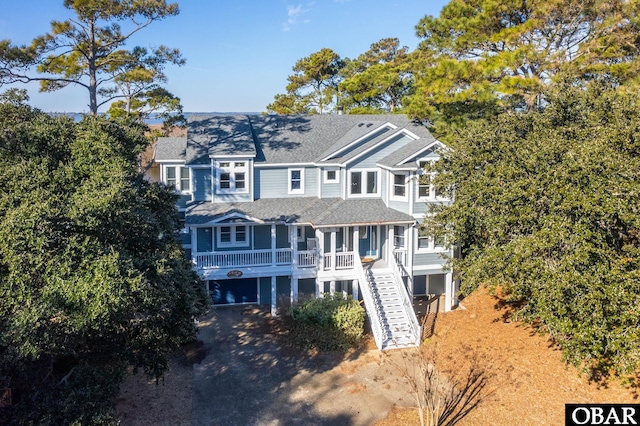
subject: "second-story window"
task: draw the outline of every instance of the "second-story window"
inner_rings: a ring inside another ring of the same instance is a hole
[[[378,194],[378,171],[370,171],[364,170],[362,171],[351,171],[350,176],[350,195],[361,196],[374,195]]]
[[[288,194],[304,194],[304,169],[288,169]]]
[[[165,166],[165,182],[167,186],[171,186],[175,187],[178,191],[182,192],[186,192],[190,190],[190,173],[189,168],[180,166]]]
[[[393,174],[392,191],[392,196],[395,198],[406,198],[407,194],[407,175],[404,173],[399,173],[397,174]]]
[[[217,184],[219,192],[223,193],[246,192],[248,188],[247,183],[247,179],[248,169],[247,162],[243,161],[227,161],[221,161],[216,163],[217,169]]]

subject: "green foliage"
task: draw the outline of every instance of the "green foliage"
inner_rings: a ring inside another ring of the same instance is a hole
[[[567,85],[558,89],[561,95],[550,97],[546,109],[523,114],[503,114],[493,120],[474,123],[459,133],[453,151],[447,152],[436,166],[439,172],[435,182],[440,190],[455,190],[455,202],[450,206],[436,206],[425,224],[430,233],[447,232],[449,240],[460,242],[463,258],[453,262],[461,276],[463,293],[468,293],[481,284],[504,287],[512,299],[525,302],[517,315],[540,324],[562,348],[567,361],[599,373],[627,374],[640,367],[640,268],[640,112],[636,99],[599,86],[584,91]]]
[[[267,106],[267,111],[283,114],[302,113],[311,111],[322,114],[330,111],[335,101],[340,70],[344,67],[344,62],[337,53],[330,49],[324,48],[319,51],[297,61],[293,68],[294,74],[288,77],[287,93],[276,95],[274,103]]]
[[[518,0],[484,0],[470,1],[452,0],[442,10],[439,17],[425,16],[416,27],[416,34],[423,39],[413,58],[416,62],[412,67],[416,77],[415,94],[406,100],[408,111],[412,116],[449,125],[468,118],[486,118],[503,111],[530,110],[540,106],[545,92],[560,80],[569,78],[577,82],[589,81],[594,78],[604,78],[615,84],[637,87],[640,68],[638,64],[638,1],[558,0],[533,2]]]
[[[194,317],[203,313],[208,305],[204,287],[186,259],[177,237],[178,223],[175,194],[159,185],[147,182],[138,172],[137,157],[147,143],[140,126],[124,127],[99,117],[88,116],[78,123],[64,117],[52,117],[17,102],[0,103],[0,156],[4,166],[0,172],[0,369],[0,388],[12,388],[16,397],[13,406],[0,408],[0,418],[9,418],[15,424],[99,424],[108,421],[120,382],[128,366],[142,369],[153,377],[160,377],[167,367],[167,353],[195,336]]]
[[[317,348],[323,350],[345,350],[359,343],[363,333],[365,312],[363,307],[349,296],[345,298],[341,294],[337,293],[333,295],[326,294],[321,298],[305,300],[291,310],[291,314],[298,326],[294,331],[295,338],[302,347],[309,348]]]
[[[163,71],[166,64],[183,65],[185,61],[178,50],[161,46],[150,51],[144,48],[136,47],[129,51],[121,48],[131,36],[154,22],[179,13],[177,3],[167,4],[165,0],[138,1],[132,0],[64,0],[64,6],[75,14],[74,18],[63,21],[52,21],[50,32],[34,39],[30,46],[13,46],[10,40],[0,40],[0,84],[7,83],[39,81],[41,91],[54,92],[71,84],[87,89],[89,97],[89,112],[96,115],[99,107],[116,99],[124,99],[127,113],[158,109],[172,116],[182,114],[174,101],[178,98],[151,96],[167,79]],[[34,68],[40,75],[32,75]]]
[[[343,79],[339,85],[340,98],[339,102],[349,114],[400,112],[402,105],[402,99],[410,93],[412,88],[413,77],[407,65],[407,46],[400,47],[398,38],[386,38],[372,44],[370,49],[353,60],[346,60],[346,65],[341,72]]]

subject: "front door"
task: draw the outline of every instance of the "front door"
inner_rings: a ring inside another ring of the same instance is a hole
[[[359,226],[359,243],[358,245],[360,257],[372,257],[377,258],[379,249],[378,248],[378,226]]]

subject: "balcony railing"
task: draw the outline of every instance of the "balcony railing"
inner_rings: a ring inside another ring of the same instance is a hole
[[[354,269],[354,252],[340,252],[338,253],[329,253],[325,253],[323,262],[324,270],[341,269]],[[335,259],[335,266],[334,263],[334,257]]]
[[[271,249],[261,250],[252,250],[223,252],[200,254],[196,254],[195,259],[195,265],[197,269],[217,269],[247,267],[260,267],[290,265],[292,264],[292,250],[287,248],[285,249],[276,249],[274,258],[274,253]],[[299,267],[312,267],[316,266],[317,256],[314,251],[298,251],[297,262]]]

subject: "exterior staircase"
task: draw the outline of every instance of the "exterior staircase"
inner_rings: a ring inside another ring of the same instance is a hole
[[[399,348],[416,347],[420,344],[420,327],[403,282],[399,274],[390,267],[377,268],[373,267],[368,267],[364,270],[373,303],[375,313],[368,312],[370,320],[379,322],[378,329],[381,335],[377,342],[378,348],[382,350]]]

